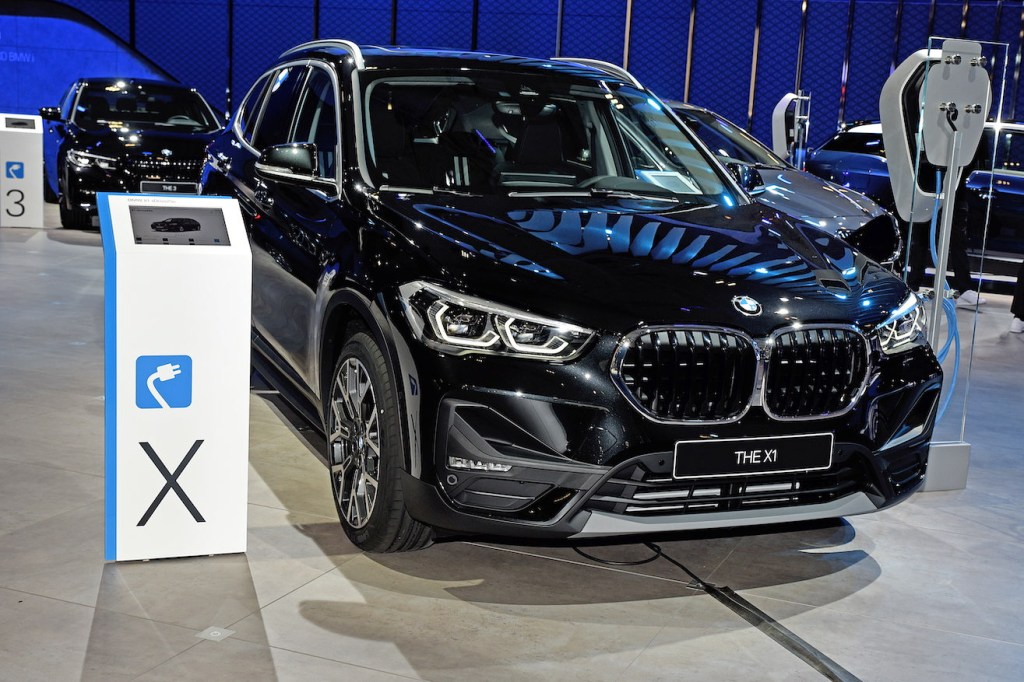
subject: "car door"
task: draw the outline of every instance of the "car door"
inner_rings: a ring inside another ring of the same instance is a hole
[[[268,318],[267,333],[292,367],[298,370],[308,387],[316,386],[318,355],[317,295],[325,265],[334,260],[338,251],[352,251],[343,247],[351,244],[345,225],[345,208],[338,195],[340,175],[340,133],[338,87],[334,71],[327,64],[313,64],[302,88],[286,144],[313,144],[316,150],[316,173],[321,179],[334,181],[334,191],[266,179],[262,180],[265,193],[263,206],[266,216],[259,229],[262,242],[280,269],[276,277],[266,283],[267,293],[281,309]]]
[[[60,120],[56,121],[46,121],[43,143],[44,149],[43,153],[45,181],[48,191],[55,196],[60,192],[58,183],[60,162],[59,157],[63,145],[68,133],[68,122],[78,90],[78,83],[73,83],[65,92],[59,104]]]
[[[987,158],[967,179],[967,192],[971,222],[972,243],[977,246],[981,245],[985,216],[988,215],[987,246],[998,250],[1024,252],[1024,130],[1004,129],[994,135],[994,163]],[[991,205],[986,213],[986,200],[991,194]],[[993,139],[987,134],[986,139]]]

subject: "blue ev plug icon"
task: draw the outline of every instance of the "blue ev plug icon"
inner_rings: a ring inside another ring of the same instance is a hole
[[[142,409],[181,408],[189,407],[192,401],[192,361],[190,356],[139,356],[136,362],[136,406]]]
[[[24,179],[25,171],[23,162],[17,161],[7,161],[5,168],[5,174],[8,179]]]

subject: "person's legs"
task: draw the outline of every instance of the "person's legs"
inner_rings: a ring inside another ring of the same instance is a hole
[[[1014,317],[1011,323],[1010,331],[1016,333],[1020,333],[1024,332],[1024,263],[1023,261],[1017,275],[1017,279],[1011,304],[1010,310]]]
[[[922,286],[927,262],[928,248],[928,224],[916,224],[908,227],[904,234],[905,249],[904,258],[908,261],[909,269],[906,281],[908,286],[913,290],[917,290]]]

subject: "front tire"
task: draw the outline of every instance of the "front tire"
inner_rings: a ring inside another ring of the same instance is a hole
[[[401,479],[405,452],[400,429],[400,411],[394,385],[388,373],[383,354],[374,339],[364,331],[358,331],[343,347],[333,373],[327,408],[328,456],[331,484],[339,519],[346,534],[355,545],[369,552],[393,552],[417,550],[428,546],[432,539],[432,529],[409,516],[403,497]]]
[[[64,198],[59,199],[60,220],[63,228],[68,229],[84,230],[92,227],[92,218],[88,212],[79,208],[67,208]]]

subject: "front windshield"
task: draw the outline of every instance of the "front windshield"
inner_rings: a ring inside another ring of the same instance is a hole
[[[140,84],[129,80],[95,84],[91,82],[81,91],[71,120],[82,128],[91,129],[113,128],[156,129],[189,133],[212,132],[220,129],[216,117],[204,99],[197,93],[187,88],[156,84]]]
[[[526,74],[464,71],[456,75],[390,75],[369,82],[364,88],[363,111],[368,172],[373,185],[395,189],[445,190],[487,195],[633,194],[682,203],[736,205],[737,199],[715,168],[657,101],[637,89],[555,77],[542,78]]]
[[[691,109],[676,109],[676,111],[710,150],[725,161],[737,161],[747,164],[770,167],[785,167],[787,164],[763,145],[741,129],[730,122],[710,112]]]

